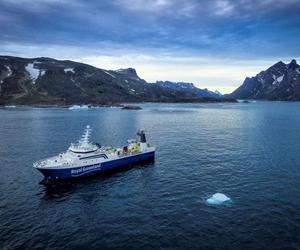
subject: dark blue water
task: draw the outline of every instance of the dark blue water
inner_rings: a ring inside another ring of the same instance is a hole
[[[258,102],[246,104],[145,104],[143,110],[127,111],[114,108],[103,108],[91,111],[70,111],[66,109],[0,109],[0,249],[180,249],[300,249],[300,103]],[[92,139],[106,145],[121,145],[141,127],[146,130],[149,141],[157,147],[156,163],[105,176],[99,176],[61,186],[46,186],[40,183],[42,176],[31,166],[34,161],[56,154],[66,149],[70,142],[77,141],[87,123],[93,127]],[[215,192],[222,192],[232,199],[232,204],[225,206],[211,206],[204,201]]]

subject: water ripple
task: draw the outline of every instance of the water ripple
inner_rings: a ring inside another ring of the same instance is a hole
[[[143,104],[143,110],[136,112],[126,112],[116,109],[100,109],[93,112],[69,112],[63,109],[48,109],[0,110],[0,133],[1,139],[0,154],[2,165],[0,169],[0,227],[0,249],[107,249],[300,249],[300,194],[298,190],[300,182],[299,158],[300,126],[300,105],[293,103],[257,103],[243,104]],[[137,129],[144,128],[148,134],[148,138],[157,148],[156,162],[105,176],[97,176],[79,181],[71,181],[62,185],[45,185],[41,183],[41,175],[32,168],[32,162],[64,150],[70,142],[76,140],[82,129],[88,122],[94,129],[93,139],[107,145],[118,145],[135,134]],[[228,206],[208,206],[205,199],[218,192],[228,195],[234,201]]]

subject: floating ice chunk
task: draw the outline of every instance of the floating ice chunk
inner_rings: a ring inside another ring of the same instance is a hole
[[[69,106],[69,110],[88,110],[89,109],[88,105],[74,105],[70,107]]]
[[[211,196],[211,197],[206,200],[208,204],[213,205],[219,205],[230,202],[232,200],[224,194],[220,193],[215,193],[215,194]]]
[[[14,105],[6,105],[5,108],[16,108],[16,106]]]

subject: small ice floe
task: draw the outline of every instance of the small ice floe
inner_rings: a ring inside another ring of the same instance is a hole
[[[215,193],[215,194],[211,196],[211,197],[206,200],[207,203],[211,205],[218,205],[227,204],[231,202],[231,199],[227,196],[225,194],[219,193]]]
[[[89,109],[88,105],[74,105],[70,107],[69,106],[69,110],[88,110]]]
[[[16,106],[14,105],[6,105],[5,108],[16,108]]]

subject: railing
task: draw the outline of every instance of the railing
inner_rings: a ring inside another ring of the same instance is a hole
[[[33,165],[35,168],[40,167],[42,167],[46,165],[47,159],[43,159],[38,161],[37,161],[33,163]]]
[[[54,157],[49,158],[45,158],[37,161],[32,165],[37,168],[38,167],[43,167],[52,162],[50,161],[54,161],[53,162],[58,158],[54,156]],[[58,164],[60,163],[58,162],[57,162]]]

